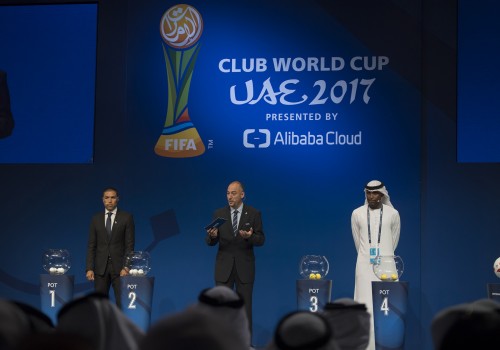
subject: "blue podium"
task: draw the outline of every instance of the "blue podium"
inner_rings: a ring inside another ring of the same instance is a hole
[[[41,311],[47,315],[56,325],[57,321],[57,315],[62,306],[73,299],[74,289],[74,275],[59,275],[41,274],[40,277]]]
[[[408,282],[377,282],[372,282],[373,309],[376,350],[388,349],[395,350],[404,348],[405,326],[408,300]]]
[[[330,302],[331,298],[332,284],[332,280],[315,280],[304,279],[296,281],[297,305],[298,310],[305,310],[315,312],[323,310],[326,304]]]
[[[126,276],[120,277],[121,291],[122,311],[138,326],[145,331],[149,328],[151,317],[151,311],[154,282],[154,277],[136,276]]]

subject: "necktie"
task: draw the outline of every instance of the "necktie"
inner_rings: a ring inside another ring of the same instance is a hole
[[[111,221],[112,212],[108,212],[107,214],[108,216],[106,222],[106,229],[108,233],[108,235],[111,235],[112,222]]]
[[[235,210],[233,213],[233,220],[232,224],[234,235],[235,237],[237,234],[237,228],[238,214],[238,210]]]

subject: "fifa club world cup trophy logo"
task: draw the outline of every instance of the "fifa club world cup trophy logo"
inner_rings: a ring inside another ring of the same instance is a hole
[[[177,158],[183,158],[199,156],[205,152],[205,147],[196,129],[191,121],[188,110],[188,96],[194,68],[199,51],[199,42],[203,29],[202,17],[196,9],[186,4],[178,4],[168,9],[161,18],[160,31],[164,43],[163,49],[166,66],[168,85],[168,98],[166,118],[163,131],[155,147],[155,152],[158,156]]]

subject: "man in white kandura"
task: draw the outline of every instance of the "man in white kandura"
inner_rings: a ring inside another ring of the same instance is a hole
[[[393,207],[387,190],[383,183],[377,180],[369,181],[364,188],[365,196],[365,202],[363,206],[357,208],[352,212],[351,221],[352,233],[357,254],[355,281],[354,300],[358,302],[366,305],[368,311],[371,315],[371,320],[370,341],[367,350],[375,350],[375,345],[373,315],[372,294],[372,288],[371,281],[378,281],[373,271],[373,266],[374,258],[378,255],[393,255],[398,244],[400,233],[400,217],[398,211]]]

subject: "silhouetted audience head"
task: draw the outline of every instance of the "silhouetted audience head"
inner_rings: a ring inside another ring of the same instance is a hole
[[[57,331],[66,334],[73,334],[88,341],[94,350],[118,350],[137,349],[139,341],[144,337],[144,332],[135,324],[112,302],[106,296],[93,293],[84,297],[78,298],[68,303],[62,307],[58,314],[58,322],[56,327]]]
[[[35,335],[54,331],[53,322],[44,314],[40,311],[26,304],[19,302],[0,299],[0,350],[16,349],[25,339]]]
[[[219,323],[226,323],[231,325],[235,336],[240,338],[241,342],[250,346],[251,340],[251,335],[247,315],[244,306],[244,302],[241,296],[231,289],[225,286],[217,286],[212,288],[206,289],[201,292],[198,298],[198,303],[191,307],[196,308],[203,312],[209,313],[218,319]]]
[[[500,342],[500,303],[489,299],[482,299],[473,302],[456,305],[445,309],[436,314],[432,321],[431,330],[434,346],[436,350],[484,349],[498,349]]]
[[[62,333],[57,330],[49,333],[37,334],[23,340],[15,350],[95,350],[89,340],[78,335]]]
[[[45,333],[50,332],[54,330],[54,325],[51,319],[44,313],[38,309],[30,305],[16,301],[12,302],[23,311],[29,321],[32,332],[36,334],[41,333]]]
[[[213,350],[233,350],[248,349],[248,345],[243,345],[227,324],[218,324],[218,318],[210,314],[197,309],[190,308],[162,319],[152,325],[140,345],[140,349],[145,350],[158,350],[162,349],[177,350],[190,350],[194,349]]]
[[[273,340],[267,345],[266,350],[322,350],[340,350],[327,319],[322,314],[305,311],[296,311],[284,316],[280,321],[276,327]]]
[[[29,321],[21,309],[11,302],[7,300],[0,299],[0,341],[0,349],[11,349],[18,345],[21,340],[29,335],[31,330],[30,329]]]
[[[228,287],[215,287],[203,290],[200,294],[197,303],[188,307],[183,311],[161,319],[151,326],[140,346],[141,350],[155,350],[159,349],[182,350],[202,349],[207,350],[248,350],[250,346],[250,332],[242,298]]]
[[[323,311],[323,315],[327,318],[331,327],[337,343],[342,350],[365,350],[369,344],[370,330],[370,315],[367,310],[366,305],[357,302],[349,298],[342,298],[326,304]]]

